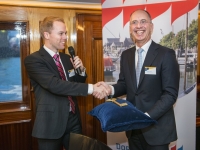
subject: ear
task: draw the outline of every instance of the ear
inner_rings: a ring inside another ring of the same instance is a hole
[[[49,39],[49,33],[48,32],[44,32],[44,37],[45,39]]]
[[[134,37],[132,33],[134,31],[131,30],[131,26],[129,26],[130,37],[134,43],[135,45],[136,42]]]
[[[155,24],[151,23],[151,35],[153,33],[154,25]]]

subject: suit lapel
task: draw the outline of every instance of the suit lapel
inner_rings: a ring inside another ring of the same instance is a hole
[[[42,47],[39,51],[41,55],[52,67],[58,77],[61,78],[57,67],[54,60],[53,59],[49,53]]]
[[[60,57],[61,60],[66,73],[67,79],[69,81],[71,81],[71,78],[69,78],[69,73],[68,72],[71,68],[72,70],[72,65],[70,59],[66,57],[66,55],[62,53],[59,53]],[[66,66],[66,64],[67,64],[67,65]],[[70,66],[70,64],[71,64],[71,65]]]
[[[154,42],[152,41],[151,45],[150,46],[144,61],[142,69],[140,75],[140,80],[138,86],[139,87],[141,82],[142,82],[143,79],[145,74],[145,67],[151,66],[151,65],[153,61],[156,57],[156,56],[158,53],[158,45]]]
[[[42,47],[39,51],[41,55],[52,67],[56,73],[56,75],[60,78],[61,78],[57,67],[54,60],[53,59],[49,53]],[[65,56],[65,54],[61,53],[59,53],[60,57],[61,60],[66,73],[67,79],[67,80],[71,81],[69,77],[68,70],[69,70],[73,67],[72,66],[70,59]],[[65,64],[70,64],[68,65]]]

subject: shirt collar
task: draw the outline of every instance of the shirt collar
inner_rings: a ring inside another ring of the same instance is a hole
[[[56,53],[48,48],[44,45],[43,47],[52,57],[56,54],[60,55],[59,54],[59,52]]]
[[[147,52],[152,42],[151,38],[146,44],[141,47],[147,54]],[[139,48],[136,44],[136,49],[137,51],[140,47]]]

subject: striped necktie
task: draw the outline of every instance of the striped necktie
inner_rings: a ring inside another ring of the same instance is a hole
[[[136,73],[137,85],[138,87],[140,77],[141,69],[143,64],[142,63],[142,52],[145,51],[141,48],[140,47],[137,51],[138,55],[138,59],[136,69]]]
[[[57,54],[56,53],[53,57],[55,61],[57,67],[61,77],[63,80],[67,80],[66,79],[63,68],[60,61],[60,56]],[[75,105],[74,101],[73,101],[71,96],[68,96],[69,102],[70,100],[71,110],[74,114],[75,112]]]

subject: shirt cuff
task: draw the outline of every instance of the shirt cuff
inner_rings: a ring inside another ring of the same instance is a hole
[[[88,93],[90,96],[93,92],[93,84],[88,84]]]
[[[83,70],[80,75],[83,76],[87,75],[85,74],[86,70],[86,69],[83,65]]]
[[[149,117],[151,116],[146,112],[143,114],[145,114]]]
[[[114,95],[115,91],[114,92],[114,87],[111,85],[109,85],[111,89],[111,95]]]

